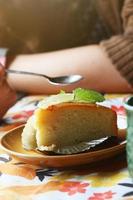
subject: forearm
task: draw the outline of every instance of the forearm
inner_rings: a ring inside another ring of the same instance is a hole
[[[78,74],[82,75],[85,79],[78,83],[63,87],[52,85],[46,80],[43,78],[23,75],[9,74],[8,79],[10,85],[17,90],[34,93],[55,93],[62,89],[69,91],[76,87],[84,87],[97,90],[103,92],[130,92],[131,90],[128,85],[126,81],[120,76],[119,72],[115,69],[110,60],[105,53],[99,46],[95,45],[96,46],[88,46],[59,51],[50,53],[39,54],[33,55],[23,55],[16,57],[12,63],[9,67],[12,69],[43,73],[51,76],[55,76],[73,74]]]

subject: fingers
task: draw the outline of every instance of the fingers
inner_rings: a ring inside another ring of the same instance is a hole
[[[4,66],[0,63],[0,78],[4,76],[5,74]]]

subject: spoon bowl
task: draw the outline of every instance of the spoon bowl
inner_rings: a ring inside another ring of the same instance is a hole
[[[56,85],[60,84],[63,85],[72,84],[77,82],[81,80],[82,79],[84,78],[80,75],[75,75],[77,74],[73,75],[61,76],[55,77],[51,77],[49,78],[49,82],[51,82],[51,83]]]
[[[6,72],[7,73],[23,74],[27,75],[40,76],[45,78],[49,80],[48,81],[52,84],[57,85],[66,85],[75,83],[83,79],[84,78],[80,75],[75,75],[77,74],[71,75],[61,76],[55,77],[51,77],[43,74],[30,72],[26,71],[22,71],[7,69]]]

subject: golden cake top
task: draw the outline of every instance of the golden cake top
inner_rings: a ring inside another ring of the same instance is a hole
[[[43,108],[41,109],[45,109],[52,105],[55,105],[61,103],[71,102],[78,103],[76,102],[83,103],[89,103],[93,104],[91,103],[101,102],[105,100],[103,96],[103,95],[98,92],[91,90],[79,88],[76,89],[71,92],[73,93],[65,93],[65,91],[61,91],[59,94],[53,95],[52,95],[39,102],[38,107]]]

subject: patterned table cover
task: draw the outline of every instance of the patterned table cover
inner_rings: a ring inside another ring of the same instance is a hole
[[[133,199],[133,185],[132,181],[129,176],[127,168],[126,159],[126,153],[124,152],[121,154],[96,163],[92,163],[87,165],[73,168],[65,169],[46,168],[42,168],[39,166],[35,166],[21,162],[12,158],[0,149],[0,200],[50,200],[54,199],[59,200],[79,200],[108,200]],[[26,122],[27,120],[32,114],[37,105],[38,101],[44,98],[44,96],[29,96],[23,98],[16,103],[7,113],[1,123],[0,130],[1,135],[6,131]],[[128,95],[106,95],[106,100],[103,104],[110,107],[116,111],[118,116],[118,128],[126,128],[126,116],[125,111],[123,107],[123,99]]]

